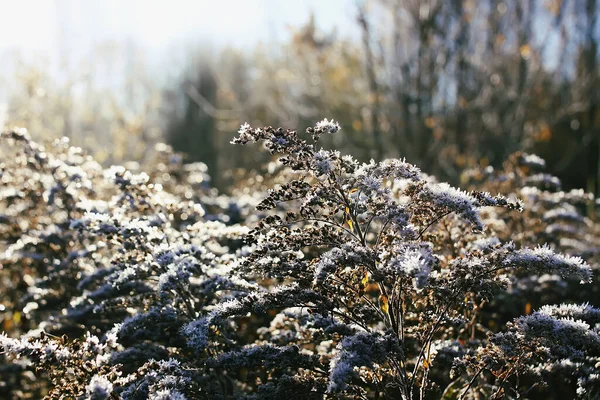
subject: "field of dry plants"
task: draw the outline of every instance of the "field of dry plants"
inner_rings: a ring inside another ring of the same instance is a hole
[[[232,142],[251,152],[264,150],[276,156],[264,173],[249,173],[228,196],[212,189],[204,163],[187,164],[165,144],[155,146],[151,171],[130,170],[119,166],[105,167],[65,139],[37,144],[23,128],[0,134],[0,334],[0,391],[2,398],[19,399],[257,399],[501,399],[600,398],[600,320],[598,275],[600,228],[585,211],[596,199],[582,190],[562,191],[560,180],[546,173],[544,160],[532,154],[514,153],[497,170],[490,167],[462,171],[460,189],[439,181],[401,158],[362,164],[349,155],[321,147],[321,138],[338,134],[339,123],[325,119],[304,131],[242,125]]]

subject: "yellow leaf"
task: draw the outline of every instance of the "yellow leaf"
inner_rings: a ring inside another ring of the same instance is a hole
[[[351,219],[347,220],[347,224],[348,224],[351,230],[353,230],[353,224],[351,220],[349,220]]]
[[[350,190],[350,194],[352,194],[358,191],[358,189],[356,188],[354,188]]]
[[[348,214],[350,214],[350,210],[349,207],[346,207],[345,210],[346,214],[350,215]]]
[[[384,295],[381,295],[379,301],[380,299],[380,306],[382,311],[387,314],[389,310],[389,306],[388,297]]]
[[[362,280],[361,281],[362,286],[365,287],[367,286],[369,278],[369,274],[367,273],[366,272]]]
[[[425,369],[429,369],[430,363],[427,359],[424,359],[423,361],[423,365]]]
[[[531,314],[532,310],[532,306],[531,303],[528,302],[525,307],[525,314]]]
[[[21,313],[17,311],[15,311],[13,315],[13,322],[18,325],[21,321]]]

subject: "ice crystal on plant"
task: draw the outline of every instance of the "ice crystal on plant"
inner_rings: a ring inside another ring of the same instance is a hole
[[[180,392],[176,390],[164,389],[155,392],[150,395],[149,399],[154,400],[187,400],[187,398]]]
[[[527,154],[523,153],[519,161],[521,165],[526,166],[530,168],[540,169],[541,170],[545,169],[546,165],[546,164],[545,160],[538,156],[534,154]]]
[[[476,207],[476,200],[467,193],[458,189],[452,187],[446,183],[429,184],[419,196],[426,201],[430,201],[440,207],[455,211],[464,219],[472,224],[476,230],[483,230],[483,225]]]
[[[86,387],[86,398],[90,400],[104,400],[109,398],[113,390],[113,385],[107,378],[103,376],[96,375],[91,378],[89,383]]]
[[[335,157],[337,156],[335,154],[325,150],[320,150],[319,152],[315,153],[313,157],[312,164],[318,176],[322,175],[326,175],[330,173],[334,170]]]
[[[400,245],[392,249],[393,254],[385,266],[386,271],[394,274],[399,277],[409,277],[414,278],[414,284],[415,288],[423,288],[427,282],[431,271],[433,267],[437,262],[437,258],[433,254],[430,247],[426,244],[420,245]]]
[[[331,393],[343,391],[346,387],[348,382],[352,377],[357,376],[357,367],[373,367],[374,363],[384,361],[387,351],[394,347],[394,341],[387,337],[360,332],[352,336],[348,336],[343,339],[336,348],[337,353],[332,360],[330,366],[329,384],[327,390]]]
[[[584,222],[584,217],[578,213],[574,206],[570,205],[566,205],[561,207],[555,208],[544,213],[543,218],[546,222],[561,221]]]
[[[338,123],[332,119],[330,122],[327,118],[326,118],[316,124],[315,126],[315,130],[321,133],[327,133],[332,134],[336,133],[341,129],[339,123]]]
[[[564,276],[572,275],[580,278],[582,283],[589,282],[592,275],[590,266],[584,260],[579,257],[574,257],[555,253],[549,246],[544,245],[531,249],[523,249],[516,252],[511,255],[505,260],[505,264],[511,264],[521,266],[528,269],[547,272],[554,272]]]
[[[595,325],[595,324],[600,323],[600,309],[595,308],[587,304],[561,304],[559,305],[543,305],[538,311],[538,313],[557,318],[571,318],[576,320],[580,320],[584,319]]]
[[[208,335],[211,321],[209,317],[205,317],[196,320],[188,324],[183,327],[182,332],[187,338],[188,345],[199,350],[203,350],[207,348],[209,341]]]

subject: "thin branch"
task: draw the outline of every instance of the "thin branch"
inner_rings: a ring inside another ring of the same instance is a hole
[[[449,211],[435,218],[426,226],[420,231],[416,239],[417,241],[421,239],[422,235],[433,225],[439,221],[446,216],[454,212],[455,211]]]
[[[347,233],[354,237],[358,242],[361,242],[360,238],[356,236],[353,232],[333,222],[318,218],[305,218],[303,219],[297,220],[284,224],[286,225],[290,225],[294,223],[301,222],[305,222],[309,221],[320,222],[339,228],[343,230]]]
[[[473,385],[475,381],[478,377],[484,370],[484,367],[481,367],[479,370],[472,378],[465,389],[461,394],[458,399],[459,400],[465,399],[464,398]]]

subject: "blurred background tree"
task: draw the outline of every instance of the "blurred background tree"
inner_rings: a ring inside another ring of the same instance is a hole
[[[598,0],[501,1],[497,0],[336,0],[336,4],[298,1],[283,5],[267,0],[259,0],[252,6],[265,8],[258,25],[266,28],[248,32],[257,36],[252,45],[223,45],[218,36],[189,33],[184,39],[173,38],[167,45],[168,61],[159,65],[136,40],[100,41],[78,63],[65,44],[59,52],[63,73],[59,78],[44,69],[44,62],[27,62],[10,52],[13,68],[2,72],[6,82],[15,77],[5,92],[5,125],[26,125],[35,137],[70,136],[73,141],[99,154],[103,162],[143,161],[156,141],[166,141],[189,155],[187,160],[207,163],[214,185],[225,190],[231,183],[231,172],[260,168],[268,158],[264,153],[244,154],[228,143],[241,123],[277,125],[302,129],[325,117],[339,120],[345,133],[327,142],[364,160],[403,156],[442,179],[456,183],[464,167],[500,165],[507,155],[519,149],[538,153],[549,161],[549,171],[562,179],[566,189],[580,187],[600,195],[600,145],[598,101]],[[164,11],[157,21],[176,24],[195,12],[210,26],[209,2],[162,4]],[[317,21],[336,7],[344,23],[335,27]],[[302,3],[311,13],[285,14]],[[278,30],[278,17],[291,25],[287,31]],[[70,1],[56,2],[56,9],[73,7]],[[240,14],[252,12],[238,4]],[[196,37],[211,46],[198,46]]]
[[[188,154],[190,162],[202,161],[207,165],[210,171],[218,171],[218,164],[219,154],[215,143],[216,127],[216,111],[213,106],[217,99],[217,83],[211,67],[205,65],[191,69],[191,73],[197,75],[191,79],[185,79],[180,90],[183,94],[184,102],[181,113],[175,108],[167,123],[166,130],[166,140],[172,145],[174,150]],[[218,175],[213,173],[212,178],[213,183],[218,183]],[[181,93],[176,93],[176,96],[181,96]]]

